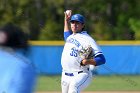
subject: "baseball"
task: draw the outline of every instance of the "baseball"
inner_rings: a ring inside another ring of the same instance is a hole
[[[66,10],[66,12],[65,13],[69,16],[71,16],[71,10]]]

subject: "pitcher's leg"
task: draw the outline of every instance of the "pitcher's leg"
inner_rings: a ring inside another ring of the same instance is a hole
[[[68,93],[69,87],[69,77],[67,75],[66,77],[64,73],[62,73],[61,81],[61,85],[62,93]]]
[[[79,74],[73,78],[74,79],[70,82],[69,89],[68,93],[80,93],[81,91],[82,90],[86,88],[90,83],[92,79],[92,75],[89,73],[81,73]]]

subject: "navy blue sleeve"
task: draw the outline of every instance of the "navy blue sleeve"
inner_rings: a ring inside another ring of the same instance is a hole
[[[67,37],[68,37],[73,33],[70,31],[66,31],[68,32],[64,32],[64,39],[66,42]]]
[[[104,64],[105,64],[106,60],[103,54],[100,54],[96,56],[95,57],[94,59],[96,63],[96,67],[97,66]]]

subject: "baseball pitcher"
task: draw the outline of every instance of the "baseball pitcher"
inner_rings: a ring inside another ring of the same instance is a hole
[[[61,62],[62,68],[62,77],[61,81],[62,93],[79,93],[89,85],[92,79],[92,74],[90,70],[89,69],[90,65],[97,66],[101,65],[105,63],[105,58],[102,52],[99,47],[91,36],[87,34],[87,31],[84,31],[85,24],[85,20],[83,15],[79,14],[75,14],[71,16],[72,12],[71,10],[66,10],[68,11],[64,12],[65,16],[64,21],[64,37],[65,43],[64,48],[62,54]],[[68,28],[71,27],[71,30]],[[69,25],[70,22],[70,27]]]

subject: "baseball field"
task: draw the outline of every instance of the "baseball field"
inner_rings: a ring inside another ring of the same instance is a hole
[[[132,76],[128,75],[127,76],[121,75],[112,75],[108,76],[94,76],[93,80],[88,88],[83,92],[81,93],[140,93],[140,76],[134,76],[136,75]],[[37,81],[36,92],[37,93],[61,93],[61,88],[60,81],[61,77],[59,76],[46,76],[42,75],[44,76],[39,76]]]

